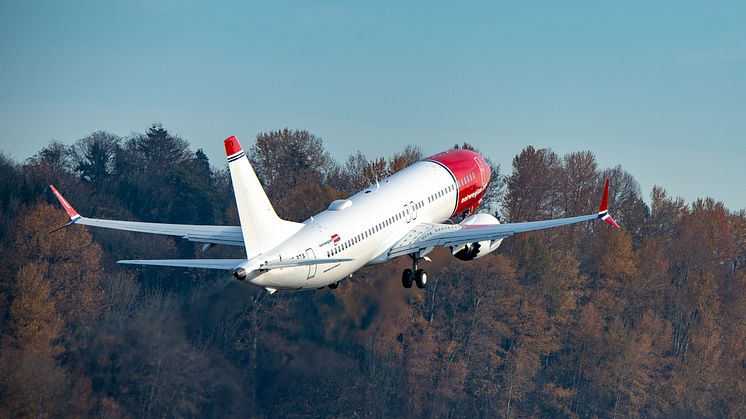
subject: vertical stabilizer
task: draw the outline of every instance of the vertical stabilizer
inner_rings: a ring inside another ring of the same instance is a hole
[[[245,153],[236,137],[232,136],[224,141],[240,221],[247,255],[249,259],[275,247],[291,236],[303,227],[303,224],[283,220],[278,217],[256,175]]]

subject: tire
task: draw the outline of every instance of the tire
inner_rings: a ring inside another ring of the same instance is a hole
[[[334,282],[336,283],[329,284],[328,287],[333,290],[333,289],[337,289],[337,288],[339,284],[339,282]]]
[[[402,284],[404,288],[411,288],[413,284],[412,271],[411,269],[406,269],[403,271],[402,278]]]
[[[415,280],[418,288],[423,289],[427,286],[427,274],[424,270],[420,269],[418,269],[415,274]]]

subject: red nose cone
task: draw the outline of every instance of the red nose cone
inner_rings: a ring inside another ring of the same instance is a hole
[[[225,147],[227,156],[231,156],[243,150],[239,142],[235,136],[232,136],[224,140]]]
[[[457,204],[452,216],[459,214],[468,209],[474,212],[480,204],[491,175],[489,167],[484,161],[480,154],[468,149],[456,149],[440,153],[430,157],[427,160],[436,162],[447,168],[453,177],[458,189]]]

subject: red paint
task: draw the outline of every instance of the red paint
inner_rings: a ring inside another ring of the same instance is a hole
[[[474,212],[481,203],[484,194],[489,183],[491,174],[489,166],[481,155],[471,150],[463,149],[456,149],[443,152],[430,157],[426,160],[436,161],[448,168],[455,178],[458,186],[458,203],[452,216],[457,215],[468,209],[470,212]]]
[[[57,198],[65,209],[68,214],[71,218],[79,217],[79,214],[77,212],[66,200],[53,185],[50,185],[50,187]]]
[[[231,156],[243,150],[239,142],[235,136],[232,136],[224,140],[224,143],[226,151],[226,156]]]
[[[608,213],[608,199],[609,183],[609,179],[606,179],[605,184],[604,190],[600,207],[599,208],[599,216],[601,216],[601,219],[616,228],[621,228],[618,224]]]
[[[603,212],[608,210],[608,199],[609,183],[609,179],[606,179],[605,184],[604,190],[600,207],[599,208],[599,213]]]
[[[619,229],[620,227],[616,221],[609,215],[607,214],[606,216],[602,217],[602,220],[613,226],[615,228]]]

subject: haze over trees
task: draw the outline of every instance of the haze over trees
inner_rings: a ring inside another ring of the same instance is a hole
[[[68,220],[47,187],[53,181],[82,214],[97,217],[183,223],[238,224],[226,163],[213,161],[159,124],[126,139],[99,130],[69,146],[54,141],[23,164],[0,155],[0,387],[0,417],[78,416],[115,417],[276,417],[280,416],[559,417],[746,417],[746,212],[730,210],[708,197],[687,203],[655,186],[646,203],[637,181],[621,167],[599,168],[592,151],[580,151],[561,156],[548,149],[524,148],[508,170],[493,165],[493,185],[484,204],[510,222],[595,212],[604,178],[611,178],[610,208],[623,229],[614,231],[601,222],[506,238],[500,250],[476,261],[461,262],[445,251],[435,251],[427,268],[432,278],[427,290],[403,289],[398,279],[407,259],[364,269],[336,290],[271,294],[238,283],[222,272],[160,268],[127,269],[114,263],[121,258],[242,257],[241,249],[217,246],[202,254],[201,246],[177,239],[72,226],[49,234]],[[368,157],[359,152],[340,162],[332,158],[319,138],[306,131],[284,129],[260,134],[248,153],[280,216],[302,221],[328,204],[403,168],[424,156],[417,147],[407,146],[386,156]]]

